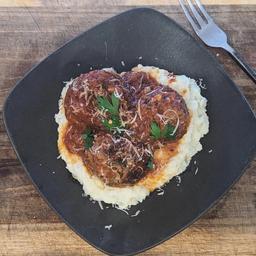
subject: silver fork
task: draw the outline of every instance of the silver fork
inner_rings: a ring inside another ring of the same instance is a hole
[[[194,0],[198,8],[203,15],[203,17],[195,7],[190,0],[187,0],[188,5],[185,4],[185,0],[179,0],[181,6],[188,20],[193,28],[195,32],[202,41],[207,45],[211,47],[218,47],[224,49],[231,54],[234,58],[241,66],[244,70],[252,79],[256,84],[256,74],[255,70],[246,63],[236,50],[231,47],[228,43],[226,34],[213,20],[206,11],[199,0]],[[190,13],[191,12],[193,14],[193,18]],[[191,9],[189,13],[189,8]]]

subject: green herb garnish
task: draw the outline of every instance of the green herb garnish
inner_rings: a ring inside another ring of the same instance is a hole
[[[160,126],[154,121],[152,122],[151,123],[151,130],[150,132],[152,137],[157,140],[158,139],[164,138],[165,139],[175,139],[175,132],[174,134],[175,127],[173,126],[169,123],[168,122],[162,130],[161,130]]]
[[[169,123],[167,123],[162,131],[162,137],[168,139],[175,139],[175,132],[174,134],[175,127]]]
[[[82,137],[84,141],[84,146],[86,149],[90,149],[93,145],[93,141],[94,137],[91,129],[89,128],[87,128],[82,135]]]
[[[150,158],[147,163],[146,165],[147,169],[148,169],[152,170],[154,167],[153,160],[154,159]]]
[[[107,99],[107,97],[101,96],[97,97],[97,100],[99,108],[105,110],[110,113],[110,118],[102,120],[102,123],[108,130],[113,131],[120,129],[122,126],[122,124],[119,115],[119,111],[120,99],[117,97],[116,97],[114,93],[112,93],[111,98],[111,100]]]
[[[114,131],[112,130],[120,129],[122,126],[120,118],[117,116],[111,116],[111,118],[110,119],[106,119],[102,120],[102,124],[109,130]]]
[[[119,113],[119,109],[120,99],[117,97],[116,97],[114,93],[112,93],[111,98],[111,103],[106,97],[102,96],[97,97],[97,99],[98,105],[100,109],[104,109],[108,111],[111,115],[118,115]]]
[[[161,137],[161,130],[159,126],[156,122],[152,121],[154,122],[151,122],[151,134],[154,138],[155,139],[160,139]]]

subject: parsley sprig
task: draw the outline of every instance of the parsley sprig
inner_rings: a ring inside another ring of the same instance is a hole
[[[157,140],[160,139],[166,139],[171,140],[175,139],[176,136],[174,132],[175,128],[174,126],[169,123],[166,124],[162,130],[159,125],[154,121],[152,122],[151,123],[151,128],[150,132],[152,137]]]
[[[118,132],[122,125],[119,115],[119,110],[120,100],[118,97],[117,98],[113,92],[110,99],[110,101],[107,97],[101,96],[97,97],[98,106],[99,108],[107,111],[110,115],[111,116],[107,119],[103,119],[102,122],[102,123],[108,130],[113,131],[117,130]]]
[[[101,96],[97,97],[98,104],[99,108],[103,109],[107,111],[112,115],[117,116],[115,115],[119,115],[119,111],[120,99],[118,97],[117,98],[113,92],[111,96],[111,101],[108,101],[110,100],[106,98],[108,97]]]
[[[120,118],[117,116],[111,116],[110,119],[104,119],[103,118],[102,123],[108,130],[112,130],[111,131],[120,129],[122,126],[122,124]]]
[[[149,159],[146,165],[147,169],[152,170],[154,167],[153,161],[152,157],[150,158]]]
[[[82,137],[84,141],[84,146],[86,149],[90,149],[93,145],[93,143],[94,137],[91,129],[89,128],[87,128],[82,135]]]

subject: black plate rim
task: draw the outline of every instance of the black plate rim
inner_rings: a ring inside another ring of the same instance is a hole
[[[157,246],[168,240],[181,232],[190,226],[194,223],[205,214],[221,200],[239,180],[245,172],[250,163],[256,155],[256,146],[254,146],[249,154],[245,163],[239,174],[232,182],[229,186],[225,188],[223,192],[206,208],[196,217],[185,225],[180,229],[169,236],[149,246],[137,251],[129,253],[121,254],[115,254],[108,252],[97,246],[92,243],[84,237],[69,224],[47,199],[42,193],[40,189],[33,180],[29,172],[22,161],[18,152],[15,145],[12,135],[8,127],[6,116],[6,106],[9,99],[11,95],[23,80],[25,80],[28,75],[44,62],[48,60],[51,56],[59,52],[67,45],[71,42],[77,40],[85,34],[95,29],[99,26],[106,22],[108,22],[125,14],[136,12],[145,11],[150,11],[155,13],[160,14],[171,20],[175,25],[185,32],[189,36],[192,41],[196,42],[199,47],[204,51],[207,52],[209,57],[213,60],[216,65],[216,67],[222,74],[228,78],[229,82],[231,82],[237,92],[241,96],[242,100],[246,103],[250,111],[256,120],[256,114],[240,89],[231,78],[229,74],[225,72],[223,65],[219,63],[211,52],[201,41],[197,40],[184,28],[174,20],[163,13],[155,9],[147,7],[140,7],[127,10],[105,20],[85,31],[80,33],[63,44],[58,48],[50,53],[38,63],[25,73],[22,79],[18,80],[15,85],[10,91],[4,102],[3,107],[3,122],[5,126],[7,134],[10,140],[12,146],[18,159],[33,185],[36,189],[39,194],[47,204],[69,228],[83,240],[96,249],[108,255],[123,256],[129,256],[144,252]]]

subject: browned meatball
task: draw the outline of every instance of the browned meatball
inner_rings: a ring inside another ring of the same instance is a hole
[[[134,132],[134,136],[136,136],[143,141],[150,141],[150,128],[152,121],[156,121],[162,129],[168,123],[175,127],[177,126],[177,130],[175,134],[176,139],[180,138],[185,134],[189,121],[189,113],[182,97],[174,90],[166,86],[161,85],[154,79],[144,72],[127,72],[122,76],[127,84],[127,86],[132,91],[129,101],[130,104],[128,108],[132,111],[126,115],[130,121],[127,126]]]
[[[149,159],[150,155],[144,152],[144,145],[138,145],[124,137],[119,136],[115,136],[102,132],[95,135],[94,143],[89,153],[87,152],[83,153],[83,158],[86,165],[90,172],[96,175],[107,184],[113,186],[121,186],[126,185],[133,184],[146,175],[148,172],[146,165]]]
[[[88,126],[95,126],[99,128],[104,128],[102,125],[102,119],[107,117],[106,113],[99,111],[97,100],[97,96],[109,96],[110,94],[115,92],[119,95],[123,95],[123,90],[121,85],[122,81],[119,75],[113,72],[109,72],[102,70],[95,70],[97,71],[92,71],[86,74],[81,75],[73,81],[66,94],[64,103],[66,118],[67,116],[68,121],[75,123],[79,125],[82,123]]]
[[[134,130],[141,140],[146,141],[151,137],[150,128],[153,121],[159,125],[161,129],[164,129],[165,125],[169,123],[174,127],[178,126],[175,133],[175,138],[178,139],[182,137],[186,132],[189,121],[189,113],[187,109],[186,105],[182,97],[175,91],[170,88],[160,86],[153,91],[145,95],[140,98],[137,105],[138,115],[135,121],[131,126],[131,130]]]

